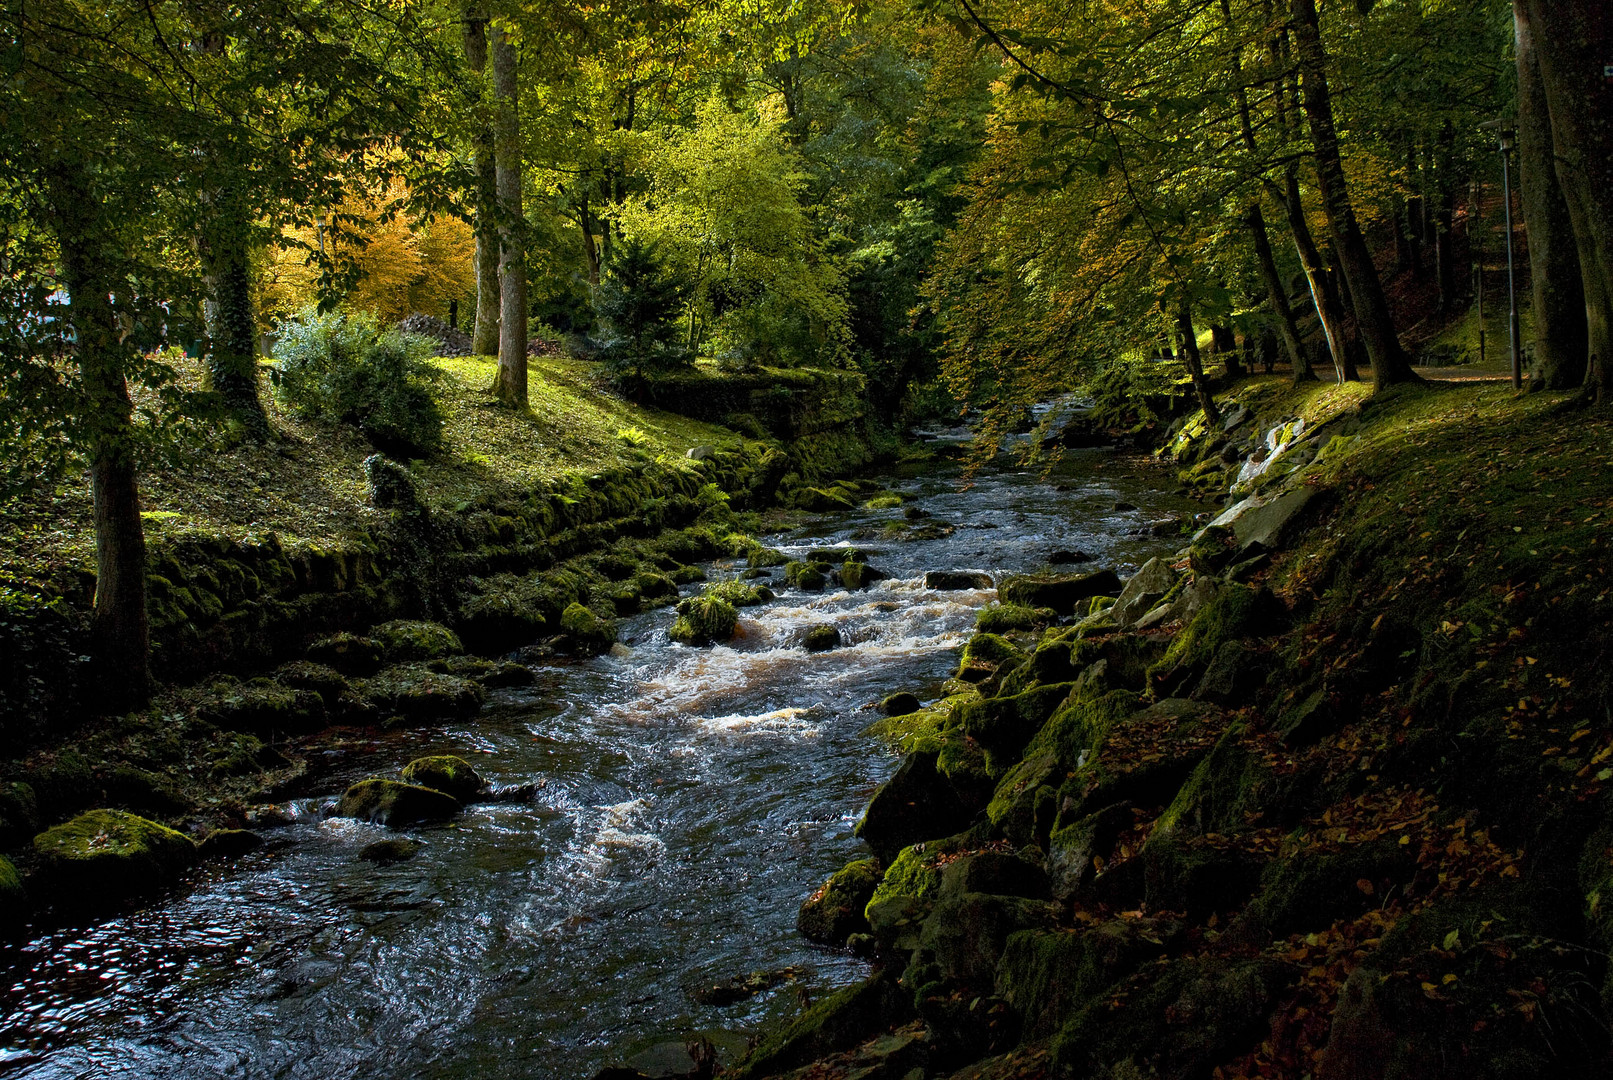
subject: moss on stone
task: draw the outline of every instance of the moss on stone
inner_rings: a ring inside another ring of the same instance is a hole
[[[187,836],[156,822],[122,810],[89,810],[34,837],[33,846],[52,901],[66,908],[98,907],[152,892],[169,884],[198,858],[195,843]]]
[[[394,828],[411,825],[446,821],[459,813],[461,806],[458,800],[440,790],[381,778],[372,778],[350,785],[338,802],[334,812],[336,816],[354,818]]]
[[[419,620],[394,620],[374,627],[369,635],[381,645],[384,659],[389,663],[432,660],[461,654],[464,650],[461,641],[451,629],[434,622]]]
[[[1036,630],[1051,624],[1057,620],[1057,614],[1049,608],[1034,608],[1020,604],[1006,603],[988,606],[979,612],[976,619],[976,626],[979,631],[999,635]]]
[[[667,634],[671,639],[689,645],[698,646],[731,640],[737,630],[738,614],[734,606],[717,594],[708,591],[705,595],[684,600],[678,606],[678,616]]]
[[[852,933],[866,933],[869,928],[864,911],[883,875],[877,859],[868,858],[853,861],[830,877],[816,892],[803,903],[798,914],[797,925],[804,937],[827,944],[843,944]]]
[[[793,587],[808,591],[820,591],[827,585],[829,565],[825,564],[804,562],[792,560],[785,565],[786,582]]]
[[[1245,813],[1258,809],[1259,784],[1269,770],[1243,743],[1244,726],[1234,723],[1223,734],[1212,751],[1196,768],[1158,819],[1150,838],[1185,834],[1226,833],[1242,828]]]
[[[1269,595],[1244,585],[1229,583],[1217,590],[1215,594],[1177,635],[1163,657],[1149,671],[1150,678],[1162,678],[1184,672],[1196,677],[1207,668],[1223,644],[1272,628],[1274,602]]]
[[[435,755],[412,760],[402,770],[403,779],[407,782],[441,791],[462,802],[469,800],[486,787],[486,781],[465,759],[454,755]]]
[[[965,706],[958,712],[962,731],[981,745],[986,755],[987,765],[994,776],[1000,776],[1014,764],[1029,743],[1069,695],[1074,684],[1037,685],[1014,696],[983,699]]]
[[[421,721],[468,718],[478,713],[484,698],[483,688],[474,680],[431,670],[423,665],[407,664],[387,669],[363,684],[363,697],[384,713],[394,714],[406,721]]]
[[[572,602],[562,613],[559,626],[574,648],[587,652],[603,652],[616,642],[617,630],[613,620],[602,618],[591,609],[579,602]]]

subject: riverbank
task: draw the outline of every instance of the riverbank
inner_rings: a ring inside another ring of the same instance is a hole
[[[870,802],[857,829],[873,850],[808,899],[801,925],[878,959],[879,973],[816,1007],[762,1044],[735,1076],[1310,1076],[1316,1077],[1598,1075],[1607,1068],[1613,856],[1610,561],[1609,418],[1553,395],[1515,396],[1504,388],[1406,387],[1369,399],[1354,387],[1295,389],[1254,379],[1233,390],[1219,426],[1188,417],[1165,452],[1194,489],[1228,493],[1227,510],[1178,553],[1121,582],[1080,576],[999,584],[999,595],[1022,606],[987,609],[951,686],[885,727],[908,753],[902,768]]]
[[[868,485],[831,482],[898,448],[866,410],[858,376],[789,372],[765,397],[771,413],[703,413],[751,432],[631,404],[606,390],[592,365],[546,356],[533,359],[530,414],[498,409],[488,391],[493,364],[485,359],[439,360],[438,394],[446,414],[442,451],[404,464],[378,456],[355,430],[272,415],[280,437],[270,445],[197,443],[148,468],[144,483],[154,670],[164,687],[148,710],[93,720],[99,673],[85,656],[85,618],[93,593],[87,492],[74,485],[14,507],[0,542],[6,565],[0,644],[12,659],[0,688],[0,714],[9,759],[0,768],[0,847],[28,874],[41,859],[29,841],[43,830],[97,806],[133,811],[197,837],[246,824],[246,808],[303,790],[319,778],[319,755],[306,752],[326,731],[418,725],[476,710],[489,690],[532,678],[521,665],[484,660],[532,645],[545,655],[592,654],[614,643],[616,619],[677,602],[680,588],[705,577],[697,562],[755,551],[756,512],[780,504],[849,507],[880,495]],[[19,888],[7,862],[4,910],[9,924],[60,890]],[[726,377],[701,371],[660,393],[669,406],[688,394],[705,399]],[[766,424],[788,423],[787,445]],[[754,385],[726,399],[743,406]]]

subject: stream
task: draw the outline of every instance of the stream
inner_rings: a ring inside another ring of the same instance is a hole
[[[1005,465],[963,485],[950,465],[914,479],[880,479],[954,531],[950,536],[901,542],[852,538],[903,516],[901,509],[835,514],[764,542],[796,555],[812,547],[855,542],[889,578],[860,593],[788,591],[774,571],[775,602],[742,611],[741,634],[730,645],[696,650],[668,642],[669,607],[621,621],[625,655],[538,666],[534,686],[492,692],[480,715],[467,723],[328,749],[339,763],[320,797],[293,803],[294,822],[263,833],[269,844],[242,859],[201,869],[182,892],[133,914],[53,931],[0,952],[0,1077],[578,1078],[649,1045],[701,1030],[732,1053],[754,1032],[867,973],[864,960],[805,941],[794,929],[799,902],[864,847],[850,834],[865,802],[899,760],[865,730],[879,715],[866,706],[899,689],[933,697],[992,591],[936,592],[921,587],[925,570],[1028,571],[1058,548],[1079,549],[1123,573],[1181,541],[1126,535],[1164,512],[1199,508],[1159,490],[1164,474],[1112,451],[1077,451],[1046,477]],[[425,845],[412,860],[380,868],[356,857],[388,830],[319,812],[350,781],[395,770],[423,753],[461,753],[495,784],[541,783],[535,803],[474,805],[450,825],[406,831]],[[690,991],[759,970],[794,973],[794,979],[729,1005],[699,1004]],[[844,647],[810,655],[798,643],[811,625],[837,626]],[[709,568],[713,580],[739,572],[720,563]]]

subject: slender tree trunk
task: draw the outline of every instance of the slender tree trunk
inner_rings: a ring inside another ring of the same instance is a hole
[[[1338,381],[1346,381],[1346,371],[1349,361],[1343,327],[1343,311],[1306,219],[1296,173],[1291,167],[1285,176],[1284,205],[1288,223],[1335,370]]]
[[[1211,423],[1219,422],[1220,416],[1204,373],[1189,305],[1185,300],[1178,307],[1177,325],[1181,343],[1181,355],[1188,368],[1197,397],[1207,419]]]
[[[269,440],[273,434],[260,398],[255,313],[251,293],[251,273],[248,251],[249,220],[245,202],[237,191],[218,191],[212,201],[213,215],[199,245],[208,297],[204,302],[204,316],[210,340],[207,369],[212,389],[220,395],[228,411],[254,439]]]
[[[1283,348],[1290,361],[1296,383],[1316,379],[1301,339],[1292,309],[1288,302],[1287,292],[1276,264],[1261,206],[1257,202],[1252,203],[1244,218],[1254,245],[1261,276],[1266,288],[1267,298],[1274,312]]]
[[[514,45],[503,30],[494,26],[491,36],[491,56],[496,103],[495,144],[500,243],[499,271],[501,298],[501,311],[497,375],[493,390],[504,404],[523,410],[527,405],[527,281],[525,255],[525,222],[522,204],[522,155],[518,111],[518,64]]]
[[[498,352],[500,311],[499,252],[495,148],[492,130],[478,118],[474,146],[475,187],[474,258],[477,298],[471,345],[472,353],[479,356],[494,355]],[[475,7],[468,7],[463,11],[464,44],[468,65],[478,76],[484,72],[487,60],[486,13]]]
[[[1423,258],[1423,245],[1424,231],[1423,213],[1424,205],[1420,190],[1415,144],[1409,143],[1406,156],[1408,179],[1413,186],[1413,192],[1407,198],[1405,204],[1405,228],[1408,259],[1406,263],[1414,279],[1422,279],[1425,273]]]
[[[119,709],[143,703],[149,694],[149,626],[146,605],[145,544],[134,455],[133,411],[125,377],[128,349],[124,343],[110,299],[116,287],[115,275],[104,261],[112,245],[82,163],[57,162],[47,169],[46,183],[54,209],[63,280],[71,297],[70,315],[83,390],[82,407],[91,477],[96,546],[96,582],[91,627],[99,690],[105,707]]]
[[[1216,356],[1222,361],[1226,376],[1230,380],[1242,378],[1246,374],[1233,331],[1224,325],[1217,324],[1211,326],[1212,347]]]
[[[1567,389],[1585,382],[1588,339],[1585,292],[1569,209],[1560,187],[1553,158],[1551,120],[1530,24],[1527,0],[1514,0],[1518,84],[1517,131],[1519,182],[1528,241],[1533,299],[1535,344],[1532,383],[1542,389]]]
[[[1314,0],[1292,0],[1299,60],[1303,74],[1304,106],[1316,153],[1318,184],[1331,228],[1337,240],[1343,268],[1355,306],[1357,325],[1373,367],[1375,387],[1418,380],[1397,337],[1387,300],[1353,210],[1345,178],[1326,76],[1326,57],[1320,37]]]
[[[602,259],[600,249],[593,232],[586,184],[583,185],[578,208],[578,220],[584,252],[588,281],[591,286],[598,287],[600,280]]]

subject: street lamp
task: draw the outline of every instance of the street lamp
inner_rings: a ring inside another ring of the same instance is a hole
[[[1521,388],[1522,374],[1519,320],[1515,286],[1513,226],[1510,193],[1510,154],[1514,145],[1515,129],[1504,120],[1499,119],[1478,125],[1482,129],[1492,130],[1497,134],[1498,150],[1502,157],[1504,202],[1506,214],[1506,237],[1510,315],[1509,324],[1513,389]]]

